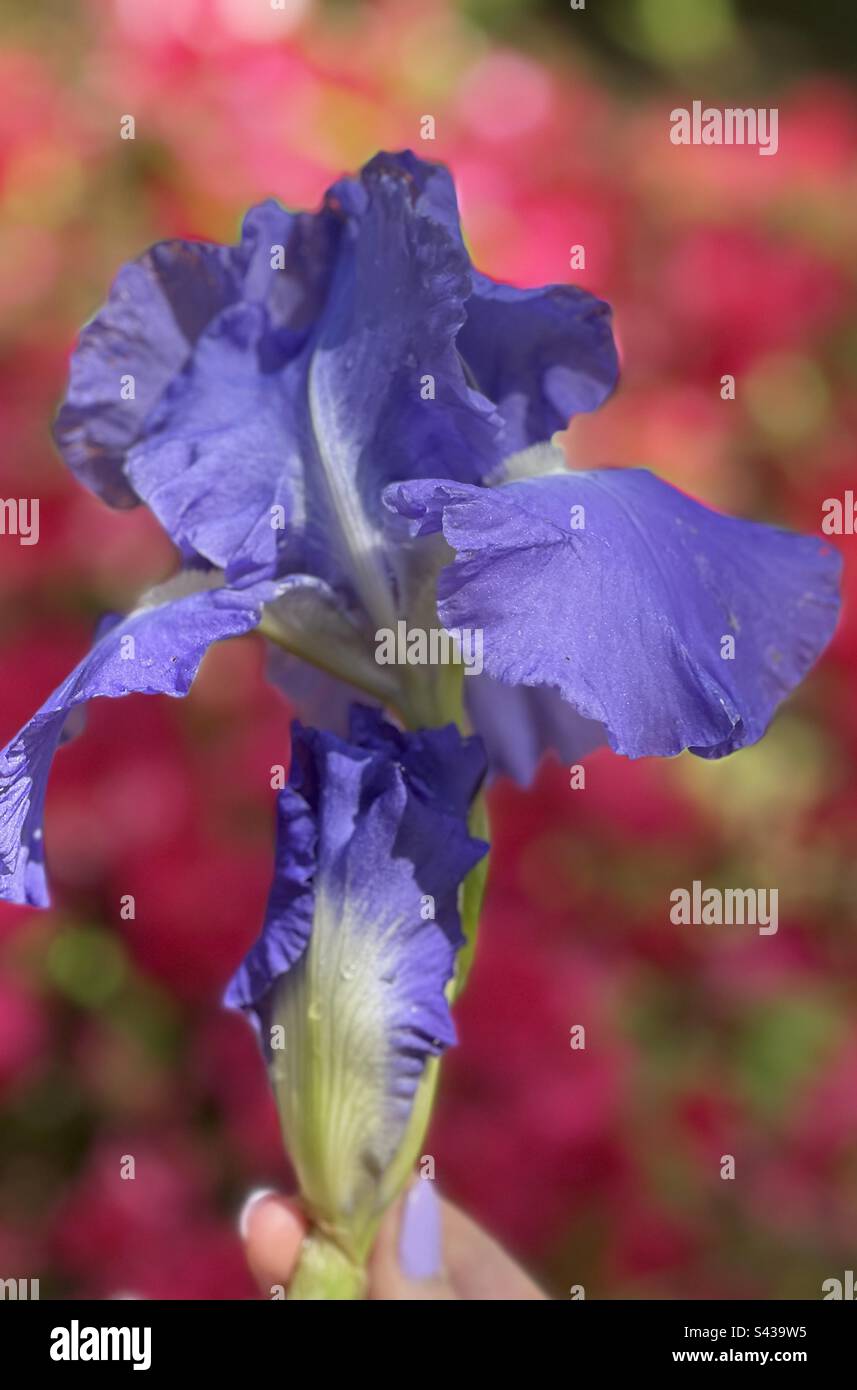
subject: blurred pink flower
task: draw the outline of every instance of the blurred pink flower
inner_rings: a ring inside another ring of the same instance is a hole
[[[49,1023],[44,1004],[40,999],[10,974],[0,974],[0,1097],[11,1091],[22,1090],[31,1082],[40,1064],[47,1059],[50,1037]]]

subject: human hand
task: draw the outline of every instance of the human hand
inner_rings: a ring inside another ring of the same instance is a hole
[[[437,1196],[434,1181],[418,1178],[385,1216],[368,1267],[368,1298],[372,1300],[542,1300],[546,1296],[501,1247],[463,1212]],[[241,1225],[249,1266],[262,1292],[268,1297],[276,1287],[287,1288],[294,1273],[309,1224],[296,1200],[270,1192],[252,1195],[242,1212]]]

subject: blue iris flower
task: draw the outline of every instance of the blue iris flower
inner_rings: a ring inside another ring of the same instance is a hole
[[[720,516],[638,469],[570,473],[550,437],[575,414],[598,407],[616,384],[617,358],[606,304],[571,286],[516,290],[474,271],[461,238],[452,180],[444,169],[407,154],[383,154],[330,189],[318,213],[292,215],[270,200],[248,213],[238,246],[166,241],[120,271],[107,304],[82,332],[54,433],[74,474],[114,507],[148,504],[173,540],[182,559],[180,574],[102,631],[91,652],[0,755],[0,894],[13,901],[46,904],[41,815],[50,763],[72,708],[93,697],[140,692],[184,695],[209,644],[259,628],[279,649],[273,676],[338,730],[355,689],[392,709],[411,727],[441,724],[462,709],[444,671],[377,664],[375,634],[405,624],[424,630],[440,624],[484,633],[484,671],[462,682],[471,726],[484,738],[492,767],[527,781],[547,747],[569,760],[604,740],[630,756],[675,754],[682,749],[717,758],[761,737],[779,703],[813,664],[832,634],[837,614],[838,557],[823,542]]]
[[[54,433],[72,472],[113,507],[150,506],[175,544],[182,563],[173,579],[142,597],[132,613],[103,622],[90,652],[0,755],[0,896],[15,902],[47,905],[42,819],[51,759],[88,699],[138,692],[185,695],[210,644],[257,630],[271,643],[271,675],[324,731],[295,726],[290,784],[279,794],[276,869],[263,931],[226,993],[258,1025],[303,1199],[316,1224],[291,1296],[356,1296],[377,1222],[420,1152],[440,1052],[455,1039],[449,1009],[469,963],[483,875],[478,792],[487,766],[527,782],[547,748],[572,761],[603,741],[630,757],[691,752],[716,759],[760,738],[779,704],[820,656],[837,620],[838,556],[822,542],[718,515],[640,469],[571,472],[552,438],[575,414],[597,408],[616,384],[617,358],[606,304],[568,285],[518,291],[474,271],[461,238],[453,184],[445,170],[408,154],[377,156],[357,177],[336,183],[316,214],[291,214],[269,201],[249,212],[237,247],[167,241],[120,271],[106,305],[82,332]],[[482,670],[379,662],[378,634],[439,632],[479,633]]]

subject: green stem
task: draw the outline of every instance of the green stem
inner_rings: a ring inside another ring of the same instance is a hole
[[[458,953],[449,998],[451,1004],[460,996],[466,984],[474,959],[479,922],[488,872],[490,855],[490,849],[466,877],[461,892],[461,919],[465,942]],[[468,822],[470,835],[490,842],[490,831],[484,789],[477,796],[472,806]]]
[[[304,1242],[296,1272],[289,1286],[287,1300],[358,1300],[364,1297],[367,1277],[365,1266],[383,1216],[406,1183],[422,1147],[428,1127],[439,1076],[439,1057],[431,1057],[427,1063],[415,1099],[405,1136],[380,1185],[375,1218],[364,1227],[359,1244],[360,1259],[349,1256],[338,1241],[318,1227],[314,1227]]]
[[[339,1244],[316,1227],[304,1240],[296,1272],[290,1283],[287,1295],[287,1301],[302,1301],[317,1300],[340,1301],[359,1300],[365,1295],[366,1273],[364,1268],[352,1261]]]

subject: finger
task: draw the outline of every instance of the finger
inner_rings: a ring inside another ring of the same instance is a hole
[[[486,1300],[519,1301],[542,1300],[546,1297],[534,1282],[492,1238],[453,1205],[438,1198],[433,1181],[419,1178],[388,1214],[380,1230],[370,1266],[370,1298],[394,1300]]]
[[[306,1219],[296,1202],[275,1193],[262,1191],[251,1195],[241,1212],[240,1225],[250,1269],[262,1293],[268,1297],[282,1297],[295,1270],[308,1226]]]
[[[443,1202],[444,1220],[443,1234],[446,1263],[452,1285],[458,1298],[466,1300],[486,1300],[519,1301],[544,1300],[546,1296],[531,1278],[505,1250],[470,1218],[450,1203]]]
[[[452,1300],[457,1297],[447,1276],[443,1258],[443,1211],[432,1181],[417,1180],[384,1217],[370,1261],[369,1278],[369,1298],[375,1300],[441,1300]]]

